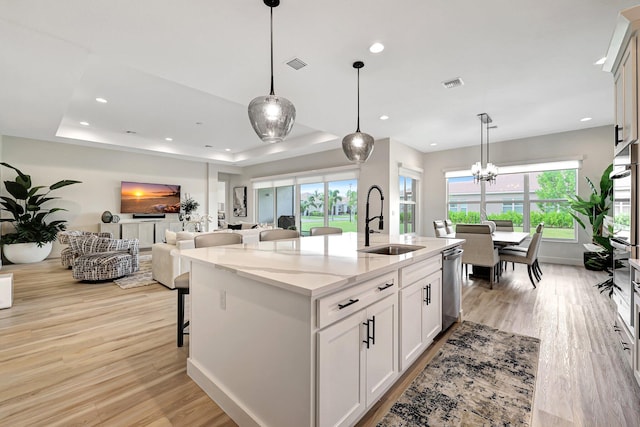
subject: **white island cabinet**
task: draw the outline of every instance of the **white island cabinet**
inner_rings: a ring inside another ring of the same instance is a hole
[[[402,277],[416,277],[412,284],[426,287],[432,283],[430,294],[423,293],[424,300],[431,296],[432,307],[439,306],[438,269],[432,264],[440,259],[442,251],[461,244],[461,240],[418,237],[371,236],[371,248],[392,243],[418,245],[424,248],[401,255],[381,255],[362,252],[364,236],[352,232],[341,235],[317,236],[296,239],[187,250],[181,252],[191,263],[191,317],[187,373],[240,426],[349,426],[358,421],[364,414],[399,377],[402,334],[402,304],[399,298]],[[432,315],[431,328],[425,326],[421,349],[428,347],[430,332],[437,329],[431,310],[427,310],[427,318]]]
[[[400,368],[403,372],[427,348],[442,329],[442,256],[435,256],[402,269],[400,273],[400,307],[402,315],[400,320],[401,336],[400,359]]]

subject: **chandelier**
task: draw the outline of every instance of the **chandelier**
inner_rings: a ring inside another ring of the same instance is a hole
[[[279,6],[280,0],[264,0],[265,5],[270,8],[270,18],[271,60],[271,85],[270,94],[265,96],[259,96],[252,100],[248,107],[248,113],[251,124],[255,132],[264,142],[273,143],[283,141],[292,129],[295,120],[296,112],[293,104],[285,98],[276,96],[274,90],[273,65],[273,8]]]
[[[474,182],[477,183],[481,181],[489,182],[490,184],[494,183],[498,174],[498,169],[494,164],[489,161],[489,129],[497,128],[497,126],[490,126],[492,119],[487,113],[478,114],[481,123],[480,130],[481,139],[480,137],[480,161],[476,162],[471,168],[471,172],[474,178]],[[485,131],[486,133],[486,162],[484,155],[485,151],[483,142]]]

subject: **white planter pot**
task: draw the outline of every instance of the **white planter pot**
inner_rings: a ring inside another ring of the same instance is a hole
[[[6,244],[2,247],[4,255],[10,262],[15,264],[32,263],[43,261],[51,252],[53,243],[49,242],[40,247],[35,243],[26,243]]]

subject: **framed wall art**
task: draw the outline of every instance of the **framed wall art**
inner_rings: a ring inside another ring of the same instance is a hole
[[[239,187],[234,187],[233,196],[233,217],[247,217],[247,186],[241,186]]]

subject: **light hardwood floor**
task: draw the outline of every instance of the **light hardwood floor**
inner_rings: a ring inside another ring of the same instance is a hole
[[[3,266],[2,272],[14,272],[14,306],[0,311],[0,426],[62,426],[85,425],[118,426],[229,426],[236,425],[186,375],[188,336],[184,348],[176,348],[175,340],[176,294],[160,285],[123,290],[112,283],[90,284],[76,282],[56,259],[33,265]],[[464,283],[463,300],[465,319],[510,331],[541,338],[541,347],[533,419],[533,426],[640,426],[640,391],[612,331],[614,313],[612,304],[591,285],[602,279],[602,273],[587,272],[584,268],[544,264],[544,278],[536,290],[532,288],[523,265],[511,270],[490,290],[487,282],[469,280]],[[374,425],[413,378],[434,355],[450,333],[451,328],[416,363],[397,385],[385,395],[361,422],[362,426]]]

